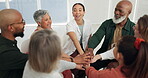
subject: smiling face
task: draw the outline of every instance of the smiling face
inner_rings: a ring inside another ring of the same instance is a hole
[[[123,4],[118,4],[115,9],[114,14],[115,18],[118,19],[124,16],[126,16],[127,18],[128,12],[128,11]]]
[[[25,23],[23,19],[22,18],[19,20],[20,21],[11,25],[11,26],[14,32],[13,36],[14,34],[14,37],[19,37],[17,36],[23,37],[24,35],[24,27]]]
[[[21,14],[22,13],[20,13],[17,11],[15,11],[15,14],[10,18],[13,18],[14,19],[9,26],[10,27],[8,27],[13,34],[14,37],[19,37],[17,36],[23,37],[24,35],[24,28],[25,22]],[[13,13],[12,12],[12,14],[13,14]]]
[[[81,20],[82,20],[85,13],[84,9],[81,5],[77,4],[73,6],[72,11],[73,16],[76,21]]]
[[[129,14],[131,13],[132,5],[129,1],[120,1],[117,5],[114,12],[114,20],[112,20],[116,22],[113,22],[117,24],[123,22],[124,20],[128,18]]]
[[[51,29],[51,26],[52,22],[51,17],[47,14],[45,14],[41,20],[42,21],[37,23],[44,29]]]
[[[6,37],[12,40],[16,39],[14,38],[19,36],[22,37],[24,36],[24,31],[25,21],[24,21],[22,16],[20,12],[14,9],[5,9],[1,11],[0,14],[0,18],[1,16],[0,21],[1,21],[0,25],[2,33],[3,35],[3,33],[7,33],[7,34],[8,37]]]

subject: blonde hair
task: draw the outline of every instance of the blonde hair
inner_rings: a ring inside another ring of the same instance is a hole
[[[54,69],[56,68],[57,64],[57,62],[61,56],[61,49],[60,42],[59,38],[54,31],[45,29],[43,30],[38,31],[32,35],[29,46],[29,63],[30,65],[35,71],[40,72],[49,73]]]

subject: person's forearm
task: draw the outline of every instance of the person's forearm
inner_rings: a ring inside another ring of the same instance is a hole
[[[63,72],[63,71],[68,69],[72,69],[76,68],[76,64],[72,62],[69,62],[64,60],[60,60],[60,65],[59,72]]]
[[[94,52],[93,54],[94,49],[92,48],[87,48],[85,52],[90,52],[92,57],[93,55],[94,57]]]
[[[75,41],[73,42],[75,46],[79,53],[80,54],[84,54],[84,52],[81,47],[80,43],[77,41]]]
[[[73,32],[69,32],[68,34],[73,43],[77,50],[78,50],[79,54],[83,54],[84,52],[82,49],[78,39],[77,38],[76,34]]]
[[[74,62],[74,59],[71,57],[63,57],[60,59],[65,60],[70,62]]]
[[[102,60],[111,59],[115,59],[113,52],[114,48],[111,49],[105,52],[100,54]]]
[[[69,58],[72,57],[67,54],[63,52],[62,53],[62,58]]]

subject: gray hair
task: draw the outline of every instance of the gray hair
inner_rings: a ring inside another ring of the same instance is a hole
[[[60,40],[56,33],[52,30],[46,29],[42,30],[41,30],[34,33],[31,37],[31,39],[29,45],[29,63],[30,65],[35,71],[40,72],[49,73],[56,68],[57,68],[57,63],[59,60],[61,56],[61,47]]]
[[[47,10],[38,10],[34,13],[33,17],[36,22],[41,22],[41,20],[45,14],[46,14],[50,15],[49,14]]]

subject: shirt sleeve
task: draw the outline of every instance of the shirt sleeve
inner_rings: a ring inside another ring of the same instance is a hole
[[[121,68],[120,70],[121,66],[119,66],[115,68],[101,70],[97,70],[93,67],[90,67],[85,70],[86,74],[88,78],[121,78],[121,77],[125,78],[125,77],[121,72]]]
[[[59,72],[62,72],[69,69],[73,69],[76,68],[76,64],[72,62],[69,62],[64,60],[60,60],[60,63]]]
[[[94,67],[90,67],[85,70],[85,71],[88,78],[97,78],[97,71]]]
[[[88,42],[88,48],[93,48],[93,49],[97,47],[98,44],[99,46],[99,44],[103,38],[104,37],[107,24],[106,20],[105,22],[103,22],[96,32],[95,32]]]
[[[115,58],[113,52],[113,51],[115,47],[105,52],[100,54],[102,58],[102,60],[113,59]]]
[[[70,32],[74,32],[74,28],[72,24],[70,23],[69,22],[66,26],[66,33]]]

